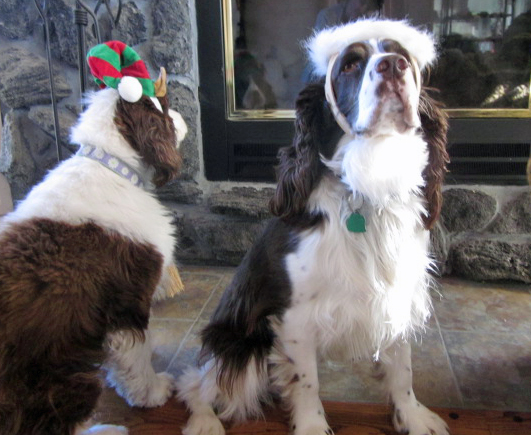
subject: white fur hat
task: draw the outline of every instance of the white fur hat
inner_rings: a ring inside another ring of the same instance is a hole
[[[305,44],[309,58],[313,65],[315,75],[320,76],[326,76],[329,60],[333,55],[339,53],[346,47],[355,42],[366,41],[372,39],[392,39],[401,44],[417,61],[420,70],[434,61],[436,56],[435,43],[431,34],[413,27],[404,21],[369,19],[363,19],[358,21],[322,30],[311,37]]]

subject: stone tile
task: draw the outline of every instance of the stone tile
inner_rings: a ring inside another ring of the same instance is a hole
[[[482,284],[444,277],[440,290],[443,298],[433,295],[435,315],[430,319],[426,333],[416,342],[412,343],[413,353],[414,388],[418,399],[428,406],[460,407],[524,411],[531,411],[531,314],[531,292],[527,286],[500,284]],[[185,293],[156,305],[152,322],[154,352],[153,361],[157,370],[167,370],[178,377],[187,366],[196,366],[200,348],[199,332],[204,327],[235,272],[234,268],[187,267],[180,268],[186,287]],[[368,362],[354,366],[322,361],[319,366],[322,399],[358,402],[381,402],[385,400],[380,391],[379,384],[372,376],[372,364]],[[444,337],[442,342],[439,331],[439,324]]]
[[[194,326],[180,348],[178,352],[171,362],[168,371],[176,377],[180,376],[187,367],[198,367],[198,358],[201,346],[200,331],[207,325],[207,321],[198,321]]]
[[[320,396],[322,400],[327,400],[351,402],[360,402],[383,403],[385,398],[377,380],[373,376],[372,363],[368,361],[364,361],[353,365],[342,363],[338,363],[331,361],[320,361],[319,368]]]
[[[215,266],[187,265],[179,265],[179,270],[184,273],[189,273],[219,275],[223,275],[231,272],[234,268],[231,267]]]
[[[412,356],[413,384],[415,393],[417,397],[424,405],[444,407],[453,406],[461,406],[462,402],[458,388],[450,364],[443,340],[440,335],[439,329],[435,326],[427,329],[425,333],[416,340],[412,342]]]
[[[211,315],[212,315],[218,305],[221,298],[226,288],[230,283],[233,277],[233,272],[224,274],[219,283],[219,284],[213,293],[210,299],[205,306],[201,318],[203,320],[209,320]]]
[[[185,319],[190,320],[196,320],[212,292],[216,288],[223,277],[223,273],[211,273],[190,271],[184,270],[181,274],[184,286],[184,291],[172,298],[158,302],[153,305],[153,316],[157,318]]]
[[[459,331],[504,332],[529,333],[531,329],[531,292],[523,290],[527,287],[521,285],[511,286],[504,284],[479,284],[453,279],[445,279],[440,290],[443,298],[434,298],[434,307],[442,329]]]
[[[531,407],[531,339],[530,335],[507,333],[493,333],[483,334],[464,332],[442,331],[455,375],[463,397],[465,407],[487,409],[522,411],[529,411]]]
[[[149,327],[151,342],[153,350],[152,363],[157,372],[166,370],[179,347],[189,332],[193,325],[193,321],[181,320],[173,320],[151,319]]]
[[[430,406],[452,406],[460,403],[459,392],[455,383],[442,340],[437,329],[428,329],[425,334],[412,344],[413,385],[416,396],[424,404]],[[319,366],[322,399],[352,402],[364,402],[379,403],[384,402],[386,398],[380,384],[373,376],[373,364],[368,361],[353,365],[329,362],[322,362]]]

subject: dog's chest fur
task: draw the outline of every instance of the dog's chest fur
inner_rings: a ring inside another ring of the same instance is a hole
[[[407,336],[422,325],[429,313],[429,278],[426,270],[431,266],[427,251],[428,235],[420,223],[424,205],[418,191],[424,161],[420,158],[407,169],[416,172],[404,181],[388,180],[386,191],[371,192],[372,182],[362,177],[394,177],[393,171],[386,170],[385,174],[378,174],[378,168],[367,167],[363,174],[354,181],[349,160],[355,158],[355,164],[365,164],[358,150],[352,150],[347,146],[338,152],[343,168],[343,181],[331,174],[325,177],[312,195],[310,206],[327,216],[324,225],[301,233],[297,250],[285,258],[292,285],[291,305],[285,314],[284,323],[291,323],[291,318],[300,320],[302,329],[309,328],[316,337],[316,345],[325,353],[338,354],[342,358],[355,359],[374,356],[390,342],[401,336]],[[347,201],[351,193],[356,197],[357,211],[366,219],[366,233],[350,233],[346,226],[347,216],[354,211]],[[404,152],[408,159],[423,146],[420,142]],[[383,151],[373,148],[369,153]],[[374,161],[371,156],[367,156],[366,161]],[[385,168],[386,162],[377,162]],[[378,187],[386,185],[379,180]]]

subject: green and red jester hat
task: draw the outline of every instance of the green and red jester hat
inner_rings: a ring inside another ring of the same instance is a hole
[[[155,85],[149,74],[146,66],[136,51],[122,42],[118,41],[108,41],[92,48],[87,55],[87,59],[91,72],[100,88],[110,87],[116,89],[121,97],[125,100],[132,103],[139,101],[143,95],[150,97],[157,105]]]

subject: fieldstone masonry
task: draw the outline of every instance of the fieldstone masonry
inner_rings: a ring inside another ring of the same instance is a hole
[[[528,186],[446,186],[444,193],[444,204],[441,218],[431,233],[432,251],[440,274],[453,274],[473,280],[510,280],[531,283],[531,193]],[[266,207],[273,192],[272,188],[235,187],[229,191],[219,191],[211,193],[205,205],[185,208],[178,206],[175,210],[177,229],[181,242],[178,248],[178,255],[183,261],[190,262],[199,261],[203,263],[237,265],[266,219],[271,218]]]
[[[182,114],[190,131],[181,145],[184,161],[181,178],[156,192],[173,212],[179,242],[176,255],[180,262],[219,265],[237,265],[269,217],[268,203],[273,191],[273,185],[245,183],[216,183],[205,180],[202,170],[201,157],[202,152],[198,97],[198,76],[195,49],[196,45],[195,0],[134,0],[124,2],[120,20],[114,26],[104,7],[100,7],[98,17],[103,39],[119,39],[138,50],[154,78],[160,66],[165,66],[169,75],[169,90],[171,106]],[[0,153],[0,170],[9,180],[15,201],[21,199],[56,163],[53,121],[42,22],[32,1],[2,0],[0,4],[0,105],[3,123]],[[447,186],[444,193],[445,202],[441,219],[432,233],[433,254],[443,274],[454,274],[477,280],[514,280],[531,283],[531,194],[528,186]],[[75,0],[55,0],[49,3],[51,43],[59,108],[60,140],[65,156],[76,150],[69,142],[68,132],[81,110],[77,58],[77,31],[74,21]],[[90,19],[86,34],[88,48],[96,43]],[[86,4],[93,8],[96,0],[85,0]]]
[[[443,273],[451,273],[475,280],[516,280],[531,284],[531,193],[528,186],[514,187],[471,186],[467,188],[449,187],[444,192],[443,210],[436,237],[445,248],[437,253],[440,266]]]

